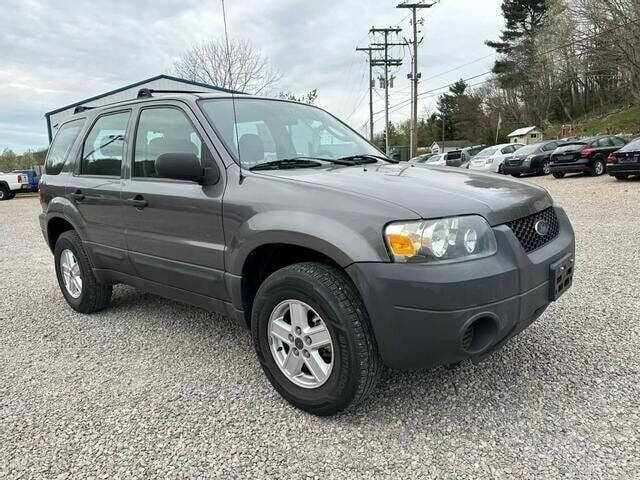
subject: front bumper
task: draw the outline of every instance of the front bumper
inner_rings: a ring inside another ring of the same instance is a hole
[[[542,314],[550,302],[550,268],[561,259],[574,259],[574,234],[568,218],[562,209],[555,208],[561,231],[555,239],[537,250],[526,254],[512,231],[505,225],[494,227],[498,249],[497,255],[479,260],[441,265],[382,263],[356,263],[346,269],[360,291],[368,311],[381,356],[387,366],[399,369],[411,369],[451,364],[469,358],[476,359],[499,347],[507,340],[521,331]],[[481,338],[480,343],[469,344],[466,335],[470,325],[479,325],[475,339]]]

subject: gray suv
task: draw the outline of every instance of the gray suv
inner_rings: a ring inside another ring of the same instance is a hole
[[[270,382],[285,399],[298,407],[318,415],[329,415],[359,403],[373,390],[383,365],[402,370],[455,364],[466,359],[478,360],[524,329],[572,284],[575,238],[569,220],[544,189],[517,180],[452,168],[397,164],[339,120],[319,108],[288,101],[240,95],[180,94],[143,90],[138,99],[96,108],[81,108],[59,128],[49,150],[39,192],[42,209],[40,221],[44,237],[54,255],[58,282],[68,305],[87,314],[108,307],[114,284],[125,283],[152,293],[231,316],[251,330],[257,355]]]

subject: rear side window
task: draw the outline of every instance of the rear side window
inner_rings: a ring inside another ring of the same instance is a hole
[[[136,134],[133,177],[157,177],[155,162],[158,156],[167,153],[192,153],[201,161],[202,142],[188,118],[180,109],[168,108],[152,108],[143,110],[140,115]]]
[[[545,151],[552,151],[556,149],[558,145],[558,143],[556,142],[553,142],[543,145],[542,149]]]
[[[626,145],[625,141],[619,138],[615,137],[611,137],[611,139],[613,143],[614,146],[619,147]]]
[[[124,140],[128,122],[131,112],[122,112],[99,117],[86,137],[83,148],[80,174],[89,175],[112,176],[120,177],[122,160],[124,155]]]
[[[606,137],[599,139],[598,142],[597,141],[599,147],[609,147],[613,146],[611,139],[609,137]]]
[[[45,173],[49,175],[57,175],[61,172],[73,145],[84,123],[84,119],[79,119],[66,123],[60,127],[49,149],[45,165]]]

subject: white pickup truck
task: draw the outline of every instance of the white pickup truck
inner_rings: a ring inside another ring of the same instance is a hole
[[[27,174],[17,173],[4,173],[0,172],[0,201],[12,199],[17,192],[29,190],[29,182]]]

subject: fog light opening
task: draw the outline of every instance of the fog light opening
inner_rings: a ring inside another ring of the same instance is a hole
[[[494,343],[498,329],[496,319],[490,316],[481,316],[469,322],[467,326],[463,330],[461,336],[461,346],[463,351],[470,354],[477,354],[482,352],[488,348]]]

